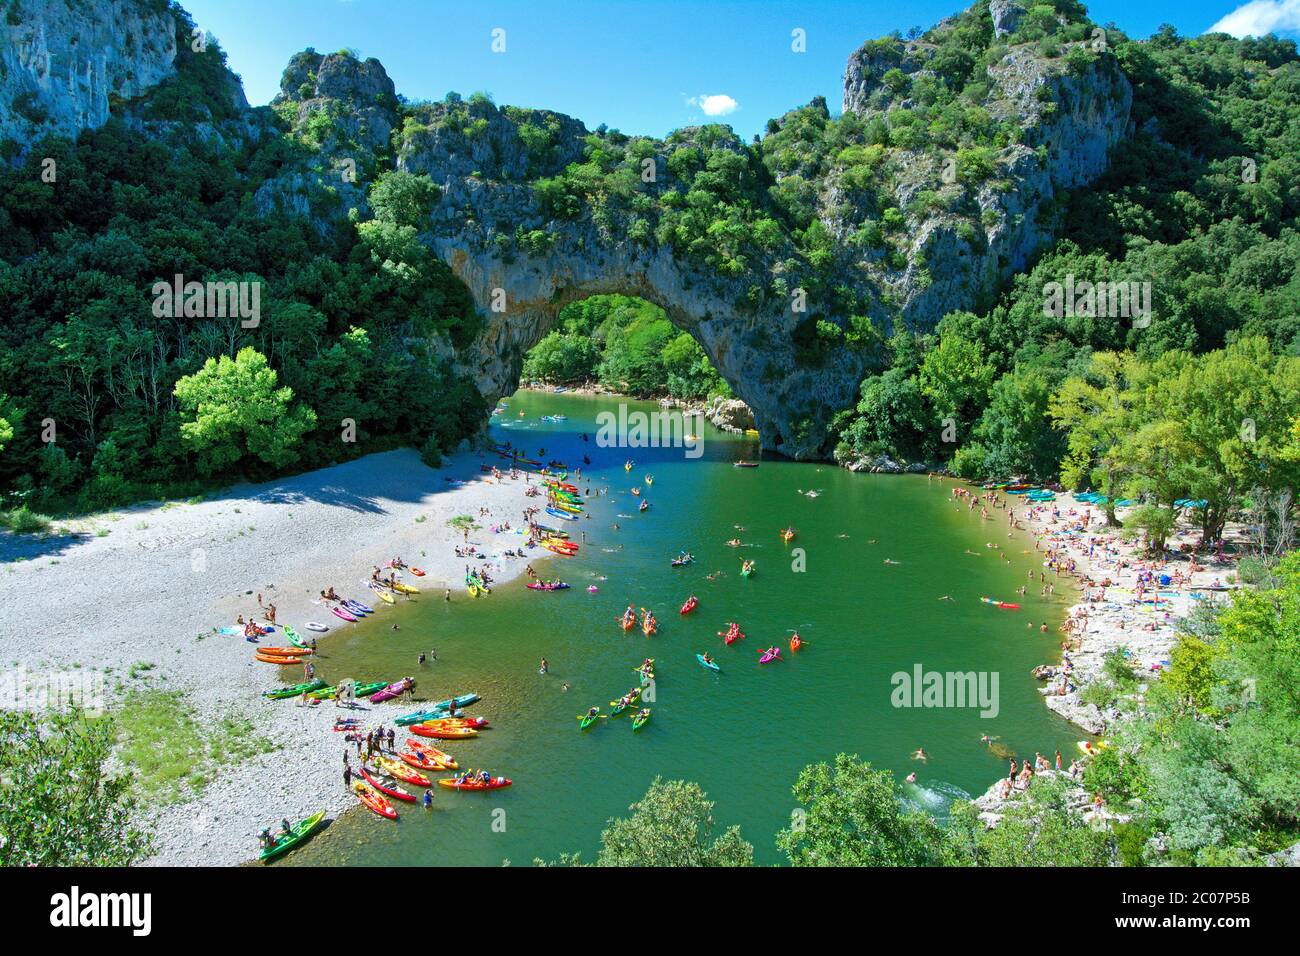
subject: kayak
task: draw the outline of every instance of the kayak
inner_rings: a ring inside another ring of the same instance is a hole
[[[395,599],[392,594],[383,589],[378,585],[372,582],[368,582],[367,585],[373,593],[386,603],[391,605],[395,603]]]
[[[292,827],[290,833],[279,838],[275,844],[262,850],[259,855],[259,860],[263,862],[282,854],[296,846],[308,838],[324,820],[326,814],[326,810],[321,810]]]
[[[796,633],[789,639],[789,647],[792,652],[796,652],[803,646],[804,642],[802,638]]]
[[[546,508],[546,513],[554,517],[558,517],[564,520],[576,521],[578,519],[576,515],[568,514],[550,507]]]
[[[374,613],[373,608],[361,602],[354,599],[345,599],[341,602],[351,613],[363,615]]]
[[[422,770],[440,770],[445,768],[443,762],[422,752],[414,751],[403,751],[398,754],[400,760],[412,767]]]
[[[298,658],[303,656],[307,656],[313,653],[311,648],[267,646],[260,646],[256,649],[257,653],[269,656],[286,657]]]
[[[691,596],[680,608],[680,614],[685,615],[695,610],[698,605],[698,601],[695,596]]]
[[[751,565],[743,565],[740,573],[742,577],[748,578],[753,572],[755,568]]]
[[[416,594],[420,593],[420,589],[416,587],[395,581],[386,585],[393,590],[405,594]]]
[[[759,467],[759,463],[741,460],[733,462],[733,467],[742,468],[755,468]]]
[[[1005,602],[985,597],[981,597],[981,602],[1004,609],[1020,609],[1020,605],[1016,603]]]
[[[448,789],[467,790],[490,790],[503,788],[511,786],[512,782],[509,778],[499,777],[493,777],[487,782],[478,780],[463,782],[455,778],[438,780],[439,785]]]
[[[397,813],[383,796],[364,782],[357,781],[352,784],[353,790],[364,805],[379,815],[393,820],[397,820]]]
[[[780,660],[780,649],[777,647],[772,647],[767,650],[762,652],[758,662],[760,664],[764,664]]]
[[[792,529],[786,529],[781,532],[782,541],[788,543],[795,537],[795,531]]]
[[[739,630],[738,626],[731,624],[726,632],[717,632],[719,636],[723,636],[725,644],[730,645],[737,640],[745,637],[744,633]]]
[[[615,701],[610,701],[609,704],[613,709],[610,716],[616,716],[622,713],[626,708],[635,704],[640,696],[641,692],[638,687],[631,692],[631,700],[625,703],[622,699]]]
[[[352,622],[356,622],[357,618],[347,611],[340,607],[330,607],[331,613],[340,618],[346,621]]]
[[[696,654],[696,657],[700,664],[707,668],[720,673],[720,667],[715,661],[706,660],[702,654]]]
[[[489,721],[482,717],[437,717],[423,722],[416,726],[448,728],[465,727],[478,729],[489,726]]]
[[[394,721],[398,726],[405,726],[447,716],[453,705],[459,710],[481,699],[479,694],[471,692],[456,697],[437,702],[425,710],[415,712],[400,716]]]
[[[577,552],[577,548],[564,548],[549,542],[543,542],[542,545],[545,549],[560,556],[571,557],[575,556]]]
[[[263,693],[266,698],[275,700],[296,697],[306,692],[320,688],[325,686],[325,681],[317,677],[316,679],[290,687],[273,690]]]
[[[407,749],[422,756],[446,769],[458,769],[458,764],[452,756],[437,748],[414,739],[408,738],[406,742]]]
[[[362,767],[359,772],[363,779],[375,789],[384,794],[399,800],[410,802],[415,802],[417,797],[399,788],[396,778],[372,774],[367,768]]]
[[[296,648],[306,649],[307,645],[302,640],[299,634],[290,626],[284,624],[284,633],[287,640]]]
[[[439,726],[427,727],[421,724],[417,724],[410,727],[411,732],[421,736],[443,739],[461,739],[476,736],[479,731],[470,727],[443,727]]]
[[[392,699],[402,694],[408,689],[407,684],[408,679],[404,678],[396,682],[390,684],[373,695],[369,698],[372,703],[377,703]],[[415,683],[412,679],[410,682],[410,688],[414,689]]]
[[[598,712],[594,714],[584,714],[576,715],[580,723],[579,731],[585,731],[602,716]]]
[[[255,653],[255,659],[260,662],[270,663],[282,666],[294,665],[300,663],[298,658],[282,655],[265,655],[261,653]]]
[[[634,717],[632,723],[632,730],[636,731],[643,727],[649,719],[651,715],[651,711],[648,710],[643,713],[638,712]]]
[[[394,777],[406,783],[417,786],[428,787],[430,782],[425,776],[413,770],[407,768],[402,762],[391,757],[381,755],[375,758],[375,763]]]
[[[549,582],[545,583],[537,582],[532,582],[526,585],[526,587],[533,590],[546,591],[555,591],[567,589],[571,586],[565,582]]]
[[[388,681],[380,681],[354,685],[354,697],[363,697],[374,693],[387,685]],[[333,699],[336,695],[339,688],[335,685],[311,692],[309,696],[314,699]]]

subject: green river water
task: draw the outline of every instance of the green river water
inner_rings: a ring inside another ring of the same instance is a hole
[[[1022,757],[1060,748],[1067,761],[1080,734],[1046,708],[1028,671],[1056,656],[1059,623],[1070,596],[1016,598],[1014,591],[1040,563],[1021,534],[1009,540],[1002,512],[987,522],[948,501],[949,487],[919,476],[855,475],[830,465],[764,459],[759,469],[734,469],[732,460],[759,457],[758,441],[701,425],[703,456],[689,460],[680,448],[597,448],[596,414],[618,408],[614,398],[520,392],[492,425],[493,436],[574,464],[591,455],[578,485],[611,490],[587,506],[592,518],[566,523],[543,514],[542,521],[588,537],[578,558],[534,561],[543,577],[559,575],[573,586],[565,592],[534,593],[519,578],[476,600],[457,587],[451,604],[430,592],[322,641],[327,673],[390,679],[416,672],[420,696],[435,699],[474,689],[484,698],[470,710],[493,724],[475,739],[442,743],[462,764],[512,777],[513,788],[484,794],[435,790],[433,809],[401,803],[396,824],[362,811],[347,814],[284,862],[311,865],[522,865],[575,850],[592,860],[603,824],[641,796],[656,775],[697,781],[715,802],[719,824],[738,824],[763,864],[783,861],[773,840],[795,807],[790,788],[802,766],[848,751],[902,777],[918,771],[907,798],[941,815],[952,798],[982,793],[1007,767],[979,741],[987,733]],[[997,672],[999,713],[984,719],[976,708],[899,709],[891,705],[893,673],[924,670]],[[575,716],[597,703],[602,709],[637,682],[633,669],[646,655],[658,660],[652,720],[634,735],[626,714],[579,733]],[[655,610],[661,631],[650,640],[615,623],[628,602]],[[489,553],[518,546],[523,538],[482,531],[473,535]],[[737,620],[747,638],[726,648],[716,632]],[[981,595],[1023,602],[1023,611],[1004,611],[980,603]],[[694,655],[708,648],[720,662],[721,675],[701,668]],[[696,564],[676,570],[668,562],[681,548],[696,554]],[[781,644],[783,661],[759,667],[758,652]],[[758,571],[749,581],[738,575],[741,556],[756,559]],[[414,658],[432,646],[439,659],[417,673]],[[638,515],[632,485],[640,485],[653,507]],[[809,642],[797,655],[787,649],[792,627]],[[692,592],[701,606],[686,618],[677,609]],[[803,548],[807,571],[793,571],[794,548]],[[659,411],[653,403],[626,402],[630,410]],[[798,530],[789,546],[778,535],[786,525]],[[543,424],[538,416],[559,413],[569,421]],[[985,542],[997,543],[1012,560],[1004,563]],[[927,764],[909,758],[919,746],[930,755]],[[550,661],[549,676],[537,673],[542,656]]]

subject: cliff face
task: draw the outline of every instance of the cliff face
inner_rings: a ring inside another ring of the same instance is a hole
[[[173,73],[176,54],[175,22],[165,3],[136,0],[9,0],[0,21],[0,139],[10,138],[24,145],[49,132],[74,137],[80,130],[102,126],[109,118],[112,100],[134,98]]]

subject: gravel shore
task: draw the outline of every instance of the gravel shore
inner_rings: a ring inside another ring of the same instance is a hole
[[[273,666],[255,662],[243,636],[216,635],[213,629],[234,624],[237,616],[260,616],[256,595],[277,606],[277,619],[309,637],[305,621],[320,621],[334,630],[350,626],[313,601],[327,585],[373,606],[380,602],[356,583],[398,554],[427,572],[418,582],[425,596],[440,599],[446,586],[462,599],[465,561],[453,552],[463,535],[446,523],[455,516],[469,514],[484,527],[468,539],[487,555],[494,580],[504,582],[522,573],[527,560],[501,556],[524,541],[516,534],[493,535],[486,526],[505,520],[518,527],[527,504],[525,477],[495,481],[479,468],[486,460],[474,452],[450,457],[439,470],[426,467],[413,450],[396,450],[270,483],[235,486],[195,502],[145,506],[58,524],[63,533],[39,538],[0,535],[0,605],[23,612],[5,617],[0,636],[6,668],[27,674],[112,672],[109,690],[133,664],[147,664],[152,685],[182,691],[199,721],[235,717],[252,721],[256,733],[278,745],[274,751],[222,769],[199,797],[154,811],[159,864],[234,865],[255,855],[257,831],[284,816],[296,821],[325,805],[332,816],[357,804],[341,787],[338,741],[330,731],[337,707],[303,708],[288,700],[269,707],[260,694],[279,683]],[[387,720],[411,707],[394,701],[382,706]]]

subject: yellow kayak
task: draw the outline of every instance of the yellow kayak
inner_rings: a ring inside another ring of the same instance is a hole
[[[420,589],[416,587],[399,582],[393,582],[390,586],[392,589],[400,593],[409,594],[415,594],[420,593]]]

